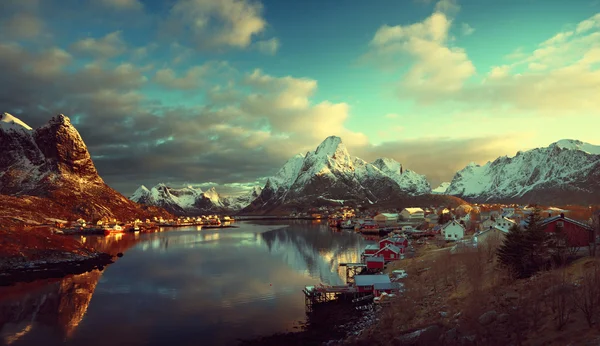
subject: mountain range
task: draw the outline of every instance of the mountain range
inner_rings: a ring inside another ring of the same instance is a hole
[[[340,137],[330,135],[313,151],[296,155],[286,162],[276,174],[268,179],[260,195],[247,207],[241,213],[270,213],[285,212],[289,210],[304,210],[311,207],[338,205],[356,205],[377,207],[389,205],[397,207],[435,203],[448,204],[457,204],[460,200],[431,195],[431,187],[425,176],[405,168],[397,161],[387,158],[380,158],[370,163],[356,157],[350,156]]]
[[[8,113],[3,113],[0,118],[0,147],[2,151],[0,158],[0,224],[4,225],[18,223],[26,219],[41,222],[47,217],[69,219],[81,217],[98,219],[104,217],[125,220],[135,217],[142,217],[154,215],[170,215],[163,210],[137,204],[126,198],[105,184],[96,169],[85,144],[78,132],[67,117],[61,114],[51,118],[47,124],[35,130],[19,119]]]
[[[456,196],[472,202],[513,202],[568,205],[566,204],[600,204],[600,147],[577,140],[565,139],[551,144],[547,147],[529,150],[524,152],[520,151],[513,157],[504,156],[484,165],[470,164],[463,169],[457,172],[444,193],[450,195]]]
[[[259,186],[256,186],[240,196],[227,197],[220,196],[214,187],[204,191],[198,187],[188,186],[177,188],[170,187],[163,183],[161,183],[149,189],[143,185],[138,188],[130,198],[132,201],[148,205],[158,206],[176,215],[198,215],[203,214],[236,212],[247,206],[255,199],[259,196],[263,189]]]

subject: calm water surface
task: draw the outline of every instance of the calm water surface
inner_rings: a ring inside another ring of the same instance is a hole
[[[95,271],[62,279],[40,281],[0,289],[0,344],[21,345],[235,345],[238,339],[246,339],[261,335],[294,330],[305,317],[304,298],[301,290],[304,286],[318,283],[343,284],[344,273],[338,269],[338,262],[359,262],[360,253],[368,242],[354,232],[330,230],[326,224],[306,221],[237,222],[238,228],[199,231],[194,227],[142,235],[127,234],[120,237],[87,237],[85,241],[111,253],[124,252],[124,256],[101,272]]]

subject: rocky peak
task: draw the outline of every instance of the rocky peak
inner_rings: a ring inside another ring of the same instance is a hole
[[[46,125],[37,129],[34,134],[35,142],[45,158],[46,163],[52,171],[66,176],[75,175],[90,181],[102,182],[91,159],[91,157],[84,142],[79,133],[72,125],[69,118],[60,113],[51,119]]]

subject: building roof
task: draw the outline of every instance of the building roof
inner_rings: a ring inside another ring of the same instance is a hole
[[[461,224],[455,220],[452,220],[448,222],[444,225],[443,225],[442,229],[445,229],[452,224],[455,224],[459,226],[465,230],[465,227]]]
[[[356,286],[371,286],[377,284],[386,284],[391,283],[391,281],[388,275],[382,274],[376,274],[374,275],[355,275],[354,279]]]
[[[367,257],[366,260],[367,264],[369,262],[383,262],[381,263],[385,262],[384,258],[380,257],[369,256],[371,257]]]
[[[389,244],[385,246],[386,247],[380,249],[376,254],[383,251],[383,250],[388,249],[397,254],[399,254],[401,252],[400,248],[394,245]]]
[[[379,245],[374,244],[370,244],[365,247],[365,250],[378,250],[380,249]]]
[[[378,215],[382,215],[386,217],[387,218],[397,218],[399,217],[398,214],[392,213],[381,213]]]
[[[589,225],[579,221],[566,217],[564,217],[560,215],[559,214],[558,216],[547,218],[543,220],[540,224],[541,226],[545,226],[556,221],[565,221],[573,224],[586,229],[589,230],[593,230],[593,228]]]
[[[390,282],[388,283],[378,283],[374,284],[374,289],[379,290],[390,290],[394,288],[395,286]]]
[[[422,208],[407,208],[403,209],[405,210],[409,213],[411,214],[418,213],[424,213],[424,212]]]

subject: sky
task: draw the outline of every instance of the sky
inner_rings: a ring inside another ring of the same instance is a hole
[[[312,150],[329,135],[340,135],[351,154],[370,161],[380,157],[393,157],[409,169],[427,176],[433,187],[452,178],[455,172],[471,162],[482,164],[503,155],[513,156],[519,150],[543,147],[566,137],[600,145],[600,0],[440,0],[346,0],[261,0],[2,0],[0,10],[0,110],[15,115],[33,127],[41,126],[57,113],[68,115],[82,136],[104,181],[127,196],[140,185],[152,186],[160,182],[176,185],[216,186],[223,194],[236,194],[253,185],[261,185],[293,155]]]

